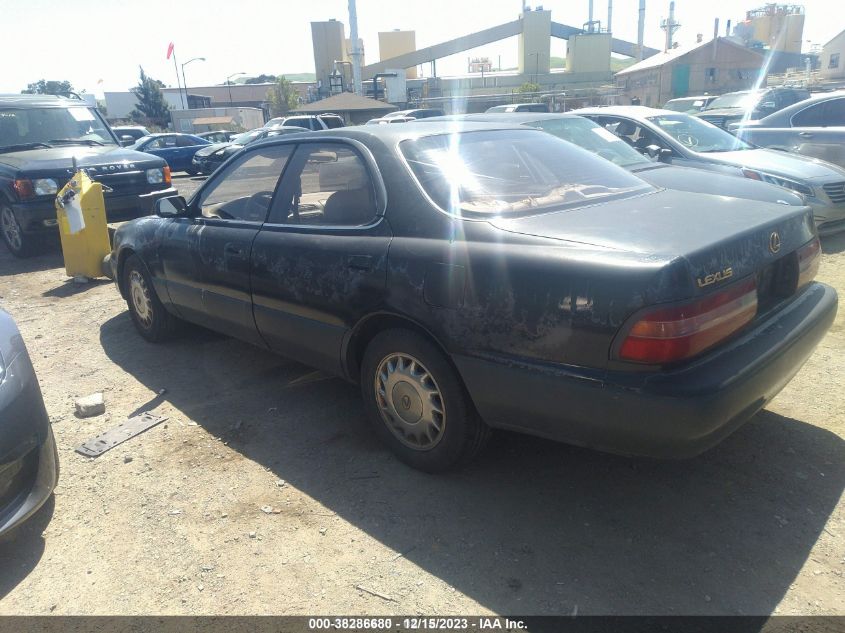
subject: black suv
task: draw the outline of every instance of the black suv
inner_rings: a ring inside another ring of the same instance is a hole
[[[74,158],[79,168],[84,168],[92,178],[105,185],[105,201],[109,221],[123,220],[150,214],[157,199],[175,194],[166,162],[160,158],[120,147],[119,141],[95,108],[89,107],[83,100],[49,95],[0,95],[0,236],[12,253],[21,257],[33,254],[44,236],[56,230],[57,222],[54,201],[57,191],[63,187],[72,175]]]
[[[808,98],[811,94],[804,88],[791,88],[778,87],[753,90],[740,91],[724,94],[710,102],[701,112],[694,115],[727,130],[732,124],[745,120],[754,120],[767,116],[788,106]]]

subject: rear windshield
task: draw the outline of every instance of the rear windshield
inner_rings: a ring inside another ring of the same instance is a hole
[[[735,108],[752,109],[761,98],[761,93],[751,92],[753,93],[736,93],[724,95],[714,100],[707,106],[706,110],[713,110],[723,108]]]
[[[650,190],[650,186],[635,176],[603,159],[546,133],[526,129],[459,132],[403,141],[400,146],[402,153],[425,191],[442,209],[456,216],[488,216],[528,214],[538,211],[594,202],[608,197]]]

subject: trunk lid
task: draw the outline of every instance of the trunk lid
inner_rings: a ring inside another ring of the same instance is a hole
[[[695,294],[700,294],[751,274],[758,274],[781,259],[794,256],[794,251],[811,239],[815,233],[811,209],[721,196],[666,190],[607,203],[519,218],[496,218],[490,222],[501,230],[558,240],[580,243],[639,254],[654,262],[683,260],[688,270],[687,282]]]

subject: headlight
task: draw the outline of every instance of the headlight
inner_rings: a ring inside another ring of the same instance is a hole
[[[744,176],[748,178],[765,182],[789,189],[805,196],[813,197],[814,195],[812,188],[802,183],[756,170],[747,169],[743,169],[742,172]]]
[[[56,194],[58,189],[56,180],[49,178],[33,179],[33,186],[35,194],[39,196],[46,195]]]
[[[225,154],[225,150],[223,149],[217,151],[213,154],[216,156],[222,156]]]
[[[161,168],[156,168],[152,169],[146,169],[146,179],[149,184],[159,184],[164,182],[164,170]]]

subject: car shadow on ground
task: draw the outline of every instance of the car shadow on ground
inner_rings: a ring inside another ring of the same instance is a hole
[[[841,232],[833,235],[821,237],[822,251],[826,254],[836,254],[845,251],[845,232]]]
[[[53,515],[55,503],[52,495],[39,510],[24,523],[11,533],[0,538],[0,600],[13,590],[36,566],[43,555],[45,548],[45,541],[42,534],[47,527]]]
[[[165,345],[151,345],[136,335],[126,313],[101,325],[101,343],[110,360],[154,391],[167,386],[167,399],[174,407],[249,459],[264,466],[348,522],[492,611],[500,613],[727,614],[770,614],[804,565],[845,486],[845,442],[828,430],[765,411],[711,452],[690,461],[666,462],[619,457],[513,434],[497,433],[487,451],[466,470],[442,476],[424,475],[400,464],[380,445],[366,424],[357,388],[338,379],[318,380],[312,370],[238,341],[189,330],[186,336]]]
[[[12,255],[5,246],[5,244],[0,243],[0,277],[11,276],[47,270],[57,268],[61,268],[64,266],[62,254],[57,240],[56,243],[46,246],[43,251],[33,257],[25,258],[18,258]]]

